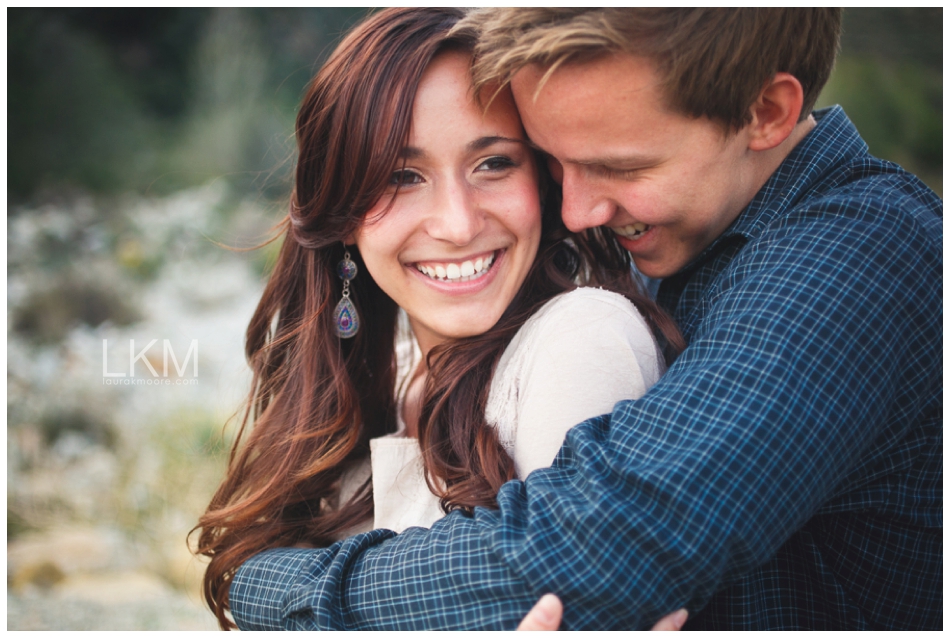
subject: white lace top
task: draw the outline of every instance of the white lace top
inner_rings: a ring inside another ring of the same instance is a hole
[[[595,288],[582,288],[553,298],[522,326],[501,357],[492,381],[486,411],[486,421],[497,430],[501,443],[513,458],[519,479],[536,469],[551,465],[569,428],[591,417],[611,412],[616,402],[640,397],[656,382],[664,370],[661,355],[647,323],[633,305],[620,295]],[[400,432],[370,441],[375,509],[374,528],[390,528],[398,532],[412,526],[427,527],[443,516],[437,497],[428,489],[422,469],[421,452],[416,439],[402,436],[405,426],[400,419]],[[413,339],[397,350],[400,379],[407,379],[422,356]],[[400,392],[400,411],[405,389]],[[366,468],[359,473],[364,481]]]

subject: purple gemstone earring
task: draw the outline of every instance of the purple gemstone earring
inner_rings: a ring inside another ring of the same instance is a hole
[[[337,264],[337,274],[343,281],[342,297],[335,308],[335,330],[338,337],[345,339],[351,338],[356,335],[359,329],[359,317],[355,306],[349,298],[349,289],[350,281],[357,275],[357,265],[351,260],[349,251],[345,251],[344,258]]]

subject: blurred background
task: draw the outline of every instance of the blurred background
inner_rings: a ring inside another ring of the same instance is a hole
[[[367,12],[355,9],[8,9],[7,452],[8,629],[214,629],[215,623],[198,598],[201,563],[190,556],[185,539],[221,478],[234,425],[225,426],[239,409],[250,382],[243,357],[243,336],[277,245],[249,252],[230,250],[258,245],[285,212],[293,160],[293,120],[304,87],[344,31]],[[842,104],[876,155],[901,163],[942,195],[942,9],[846,9],[842,53],[819,105]],[[124,385],[134,378],[149,384]]]

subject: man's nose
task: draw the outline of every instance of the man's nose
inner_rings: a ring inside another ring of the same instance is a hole
[[[604,225],[614,216],[615,208],[610,199],[598,190],[596,186],[591,184],[589,177],[585,176],[581,170],[564,167],[561,181],[562,189],[562,218],[565,225],[571,232],[579,232],[586,229]]]
[[[484,229],[485,217],[471,188],[461,180],[453,180],[443,183],[440,196],[437,200],[437,207],[428,226],[429,236],[460,246],[468,245]]]

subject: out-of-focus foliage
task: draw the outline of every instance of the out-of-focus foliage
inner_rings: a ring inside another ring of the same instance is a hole
[[[156,196],[223,178],[240,193],[260,193],[273,198],[286,197],[293,152],[293,117],[305,85],[343,32],[367,11],[358,9],[16,9],[8,9],[8,179],[10,202],[16,203],[74,188],[97,193],[138,192]],[[842,103],[876,154],[906,164],[939,189],[942,166],[942,9],[846,9],[842,56],[820,104]]]
[[[38,195],[50,196],[74,189],[107,194],[130,190],[159,195],[222,178],[242,192],[284,193],[291,158],[293,117],[304,87],[338,38],[366,10],[348,9],[39,9],[8,9],[8,182],[10,201],[17,204]]]
[[[7,220],[7,415],[8,625],[15,629],[212,629],[215,621],[197,598],[203,564],[191,555],[185,540],[223,476],[236,412],[251,381],[243,357],[243,334],[261,294],[264,254],[225,250],[220,244],[253,245],[266,235],[271,206],[250,199],[237,201],[224,182],[219,182],[161,197],[126,194],[113,197],[75,197],[21,208]]]
[[[197,596],[204,564],[191,555],[185,540],[223,477],[236,414],[251,383],[243,354],[243,336],[281,242],[251,253],[224,248],[256,246],[273,234],[267,229],[284,214],[292,155],[293,117],[305,83],[358,10],[9,9],[8,13],[7,426],[7,622],[15,630],[212,629],[216,624]]]
[[[837,103],[842,104],[875,155],[897,162],[918,175],[938,192],[942,193],[943,118],[942,95],[942,33],[943,25],[942,8],[845,9],[841,51],[834,73],[819,100],[819,106]]]

